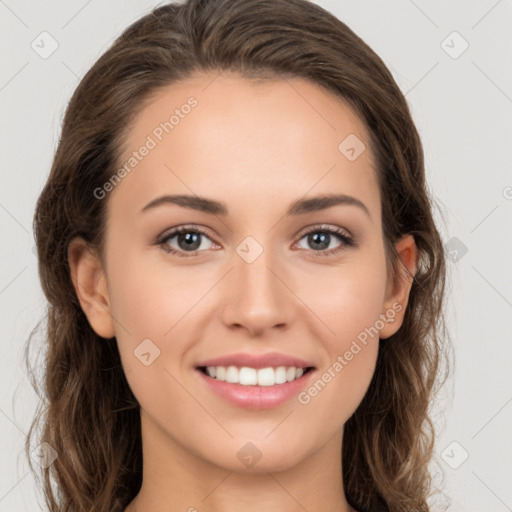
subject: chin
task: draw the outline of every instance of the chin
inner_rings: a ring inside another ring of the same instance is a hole
[[[308,456],[302,443],[300,452],[295,446],[291,444],[286,445],[281,439],[274,439],[273,442],[257,441],[251,441],[236,439],[232,441],[232,445],[221,448],[221,453],[213,454],[209,454],[208,459],[214,464],[227,470],[245,474],[264,473],[286,471],[298,465]]]

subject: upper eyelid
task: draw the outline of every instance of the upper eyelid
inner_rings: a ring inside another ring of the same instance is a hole
[[[335,232],[340,230],[347,234],[345,235],[350,238],[354,238],[353,237],[352,233],[347,229],[343,227],[339,226],[334,226],[326,224],[313,224],[298,231],[295,237],[299,236],[303,236],[311,232],[326,230],[327,231],[331,231]],[[335,233],[338,234],[340,233]]]
[[[208,237],[212,239],[216,237],[210,235],[207,228],[204,228],[197,225],[180,225],[166,230],[160,235],[157,238],[157,240],[162,242],[166,239],[171,238],[177,235],[181,232],[197,232]]]

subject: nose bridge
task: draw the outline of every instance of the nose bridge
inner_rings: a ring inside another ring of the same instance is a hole
[[[238,297],[241,301],[247,298],[256,303],[261,307],[270,302],[276,300],[276,295],[283,292],[279,287],[274,273],[270,270],[275,264],[275,259],[268,243],[266,243],[266,248],[252,237],[247,237],[236,249],[237,254],[235,258],[235,275]]]
[[[252,237],[247,237],[237,247],[233,259],[234,266],[227,305],[224,311],[224,320],[227,324],[244,326],[252,332],[259,331],[279,325],[287,324],[290,320],[291,303],[290,292],[282,281],[285,281],[284,276],[279,279],[280,267],[270,248],[265,246]]]

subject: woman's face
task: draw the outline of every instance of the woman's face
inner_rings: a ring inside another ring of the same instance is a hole
[[[329,445],[340,447],[343,426],[361,402],[374,373],[380,338],[388,337],[400,327],[409,288],[397,285],[387,274],[382,227],[380,195],[366,129],[343,101],[313,84],[298,78],[262,83],[226,74],[211,74],[181,82],[160,90],[132,123],[123,152],[118,183],[104,186],[108,208],[104,268],[97,281],[97,299],[103,307],[84,308],[94,329],[104,337],[116,336],[126,377],[140,405],[145,446],[159,456],[180,454],[236,471],[254,470],[275,471],[289,468]],[[199,367],[218,357],[224,360],[210,362],[218,378],[226,371],[228,383],[207,375]],[[283,359],[256,359],[269,354],[278,355]],[[302,375],[292,368],[314,367]],[[397,248],[406,255],[408,244]]]

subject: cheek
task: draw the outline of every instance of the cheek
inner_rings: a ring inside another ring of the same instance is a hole
[[[359,405],[367,390],[374,372],[379,348],[379,329],[382,328],[380,315],[383,311],[386,285],[386,274],[385,259],[371,256],[357,265],[348,266],[330,274],[329,278],[316,283],[319,285],[311,299],[311,308],[319,312],[319,316],[329,329],[323,329],[323,345],[328,357],[313,386],[306,390],[301,403],[313,403],[317,401],[317,406],[326,416],[325,421],[334,423],[347,420]]]
[[[187,314],[191,309],[211,287],[211,274],[209,280],[206,275],[203,280],[195,269],[191,267],[174,268],[152,264],[151,259],[139,253],[127,257],[122,265],[113,266],[109,273],[111,305],[112,314],[127,329],[119,329],[121,337],[128,331],[133,341],[149,338],[161,341]]]
[[[109,274],[111,305],[112,314],[116,324],[116,338],[124,371],[130,387],[138,402],[145,409],[151,411],[166,424],[171,424],[174,420],[161,410],[163,404],[179,403],[181,412],[188,418],[194,411],[193,403],[187,399],[174,377],[181,379],[177,370],[183,354],[187,349],[187,340],[177,335],[187,320],[187,313],[204,293],[198,283],[183,273],[174,271],[172,275],[163,276],[161,270],[144,263],[140,255],[131,258],[127,252],[123,265],[112,266]]]
[[[375,326],[379,311],[376,307],[372,310],[368,309],[363,297],[354,298],[349,305],[343,303],[344,311],[333,324],[336,335],[324,337],[324,347],[327,353],[326,361],[319,370],[316,378],[299,398],[299,402],[311,408],[310,410],[320,417],[325,425],[339,425],[345,423],[358,407],[367,391],[374,373],[379,349],[379,341],[378,330]]]
[[[322,275],[315,275],[314,282],[310,282],[312,292],[307,295],[311,307],[330,329],[334,345],[341,344],[341,349],[346,341],[355,337],[367,328],[374,326],[383,310],[386,288],[386,267],[384,258],[377,253],[375,255],[358,253],[356,261],[341,265],[337,268],[330,268]]]

